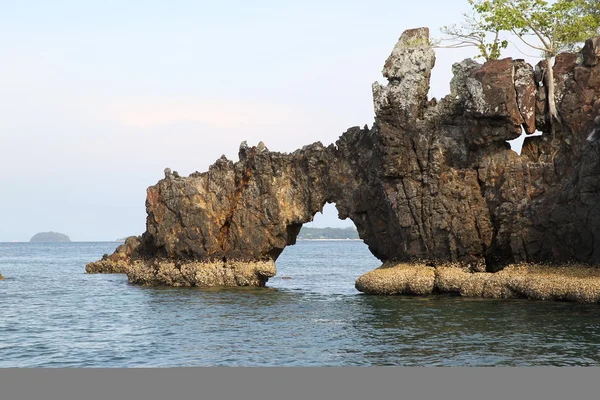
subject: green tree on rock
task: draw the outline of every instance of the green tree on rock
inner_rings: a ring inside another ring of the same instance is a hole
[[[596,26],[600,26],[600,1],[594,0],[588,0],[586,1],[576,1],[575,7],[577,12],[584,15],[588,15],[595,19]],[[600,34],[600,30],[598,28],[596,32]]]
[[[554,80],[552,65],[553,58],[559,53],[566,50],[572,50],[588,38],[597,34],[600,26],[600,5],[598,0],[558,0],[551,2],[544,0],[469,0],[475,12],[481,17],[483,25],[490,31],[509,31],[528,47],[539,50],[546,61],[547,69],[547,81],[548,102],[551,124],[555,121],[561,122],[556,106]]]
[[[445,36],[436,43],[434,47],[443,48],[453,48],[476,47],[480,53],[474,58],[482,58],[486,61],[498,59],[501,54],[501,50],[507,47],[508,41],[500,39],[500,30],[491,26],[483,21],[477,13],[473,11],[469,14],[463,14],[463,20],[459,25],[453,24],[454,25],[443,26],[440,30]],[[468,0],[472,6],[474,0]]]

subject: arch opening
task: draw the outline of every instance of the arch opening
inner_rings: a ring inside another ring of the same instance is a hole
[[[325,295],[354,294],[358,293],[354,287],[355,280],[363,274],[380,266],[381,262],[370,251],[367,245],[359,238],[357,230],[353,222],[348,218],[344,220],[339,219],[335,203],[328,203],[323,207],[323,211],[316,213],[312,221],[303,224],[295,244],[286,246],[276,261],[277,269],[277,275],[269,280],[267,286],[286,291],[306,291]]]

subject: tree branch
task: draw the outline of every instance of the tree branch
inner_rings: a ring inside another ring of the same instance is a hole
[[[544,37],[529,19],[515,7],[511,4],[508,4],[508,7],[514,11],[517,16],[521,18],[526,24],[538,37],[542,43],[546,48],[541,51],[551,51],[552,49]],[[523,42],[531,47],[534,47],[525,42]],[[516,34],[516,32],[514,32],[514,28],[510,29]]]
[[[457,44],[455,45],[450,45],[444,46],[438,45],[433,47],[435,48],[439,48],[441,49],[448,48],[463,48],[470,47],[479,46],[479,44]]]
[[[533,45],[529,43],[523,39],[522,35],[519,35],[514,28],[511,28],[511,32],[523,42],[523,43],[532,48],[543,52],[548,51],[548,49],[547,48],[543,48]]]

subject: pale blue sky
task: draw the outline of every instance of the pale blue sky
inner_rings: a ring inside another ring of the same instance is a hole
[[[3,172],[0,178],[0,241],[26,241],[38,231],[61,231],[77,241],[109,240],[145,231],[145,189],[162,177],[165,166],[185,174],[205,169],[223,154],[236,161],[239,142],[264,143],[272,150],[289,151],[318,140],[326,144],[334,142],[348,127],[373,123],[371,83],[381,78],[382,65],[403,30],[428,25],[435,36],[442,25],[458,22],[468,6],[467,1],[313,1],[291,2],[256,0],[251,2],[237,1],[14,1],[0,0],[0,166]],[[451,64],[475,53],[474,49],[437,50],[438,57],[432,80],[431,96],[440,97],[448,93]],[[334,211],[317,220],[312,226],[344,225]]]

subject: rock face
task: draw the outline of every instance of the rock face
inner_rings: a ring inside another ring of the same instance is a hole
[[[436,59],[425,28],[405,31],[382,69],[388,85],[373,84],[376,119],[372,129],[352,127],[328,148],[317,142],[289,154],[271,152],[261,143],[251,148],[242,142],[237,163],[222,157],[205,172],[183,177],[167,169],[164,178],[147,190],[147,230],[140,238],[129,241],[112,255],[87,266],[88,272],[111,269],[107,266],[121,264],[133,283],[190,285],[235,284],[263,285],[275,272],[274,262],[286,245],[293,244],[303,223],[310,221],[326,202],[335,202],[341,219],[350,218],[373,254],[384,262],[420,262],[429,268],[449,262],[458,263],[473,272],[496,272],[513,263],[535,262],[600,264],[600,246],[595,236],[600,232],[600,164],[600,75],[598,39],[588,41],[581,56],[566,54],[557,57],[555,72],[558,109],[564,123],[549,134],[543,63],[534,68],[520,60],[505,59],[479,64],[469,59],[454,65],[451,93],[440,101],[428,100],[429,78]],[[526,138],[521,156],[510,150],[507,141],[519,137],[524,129],[528,133],[543,131],[544,135]]]
[[[53,232],[42,232],[34,235],[30,240],[30,242],[70,242],[70,238],[66,235],[61,233]]]

